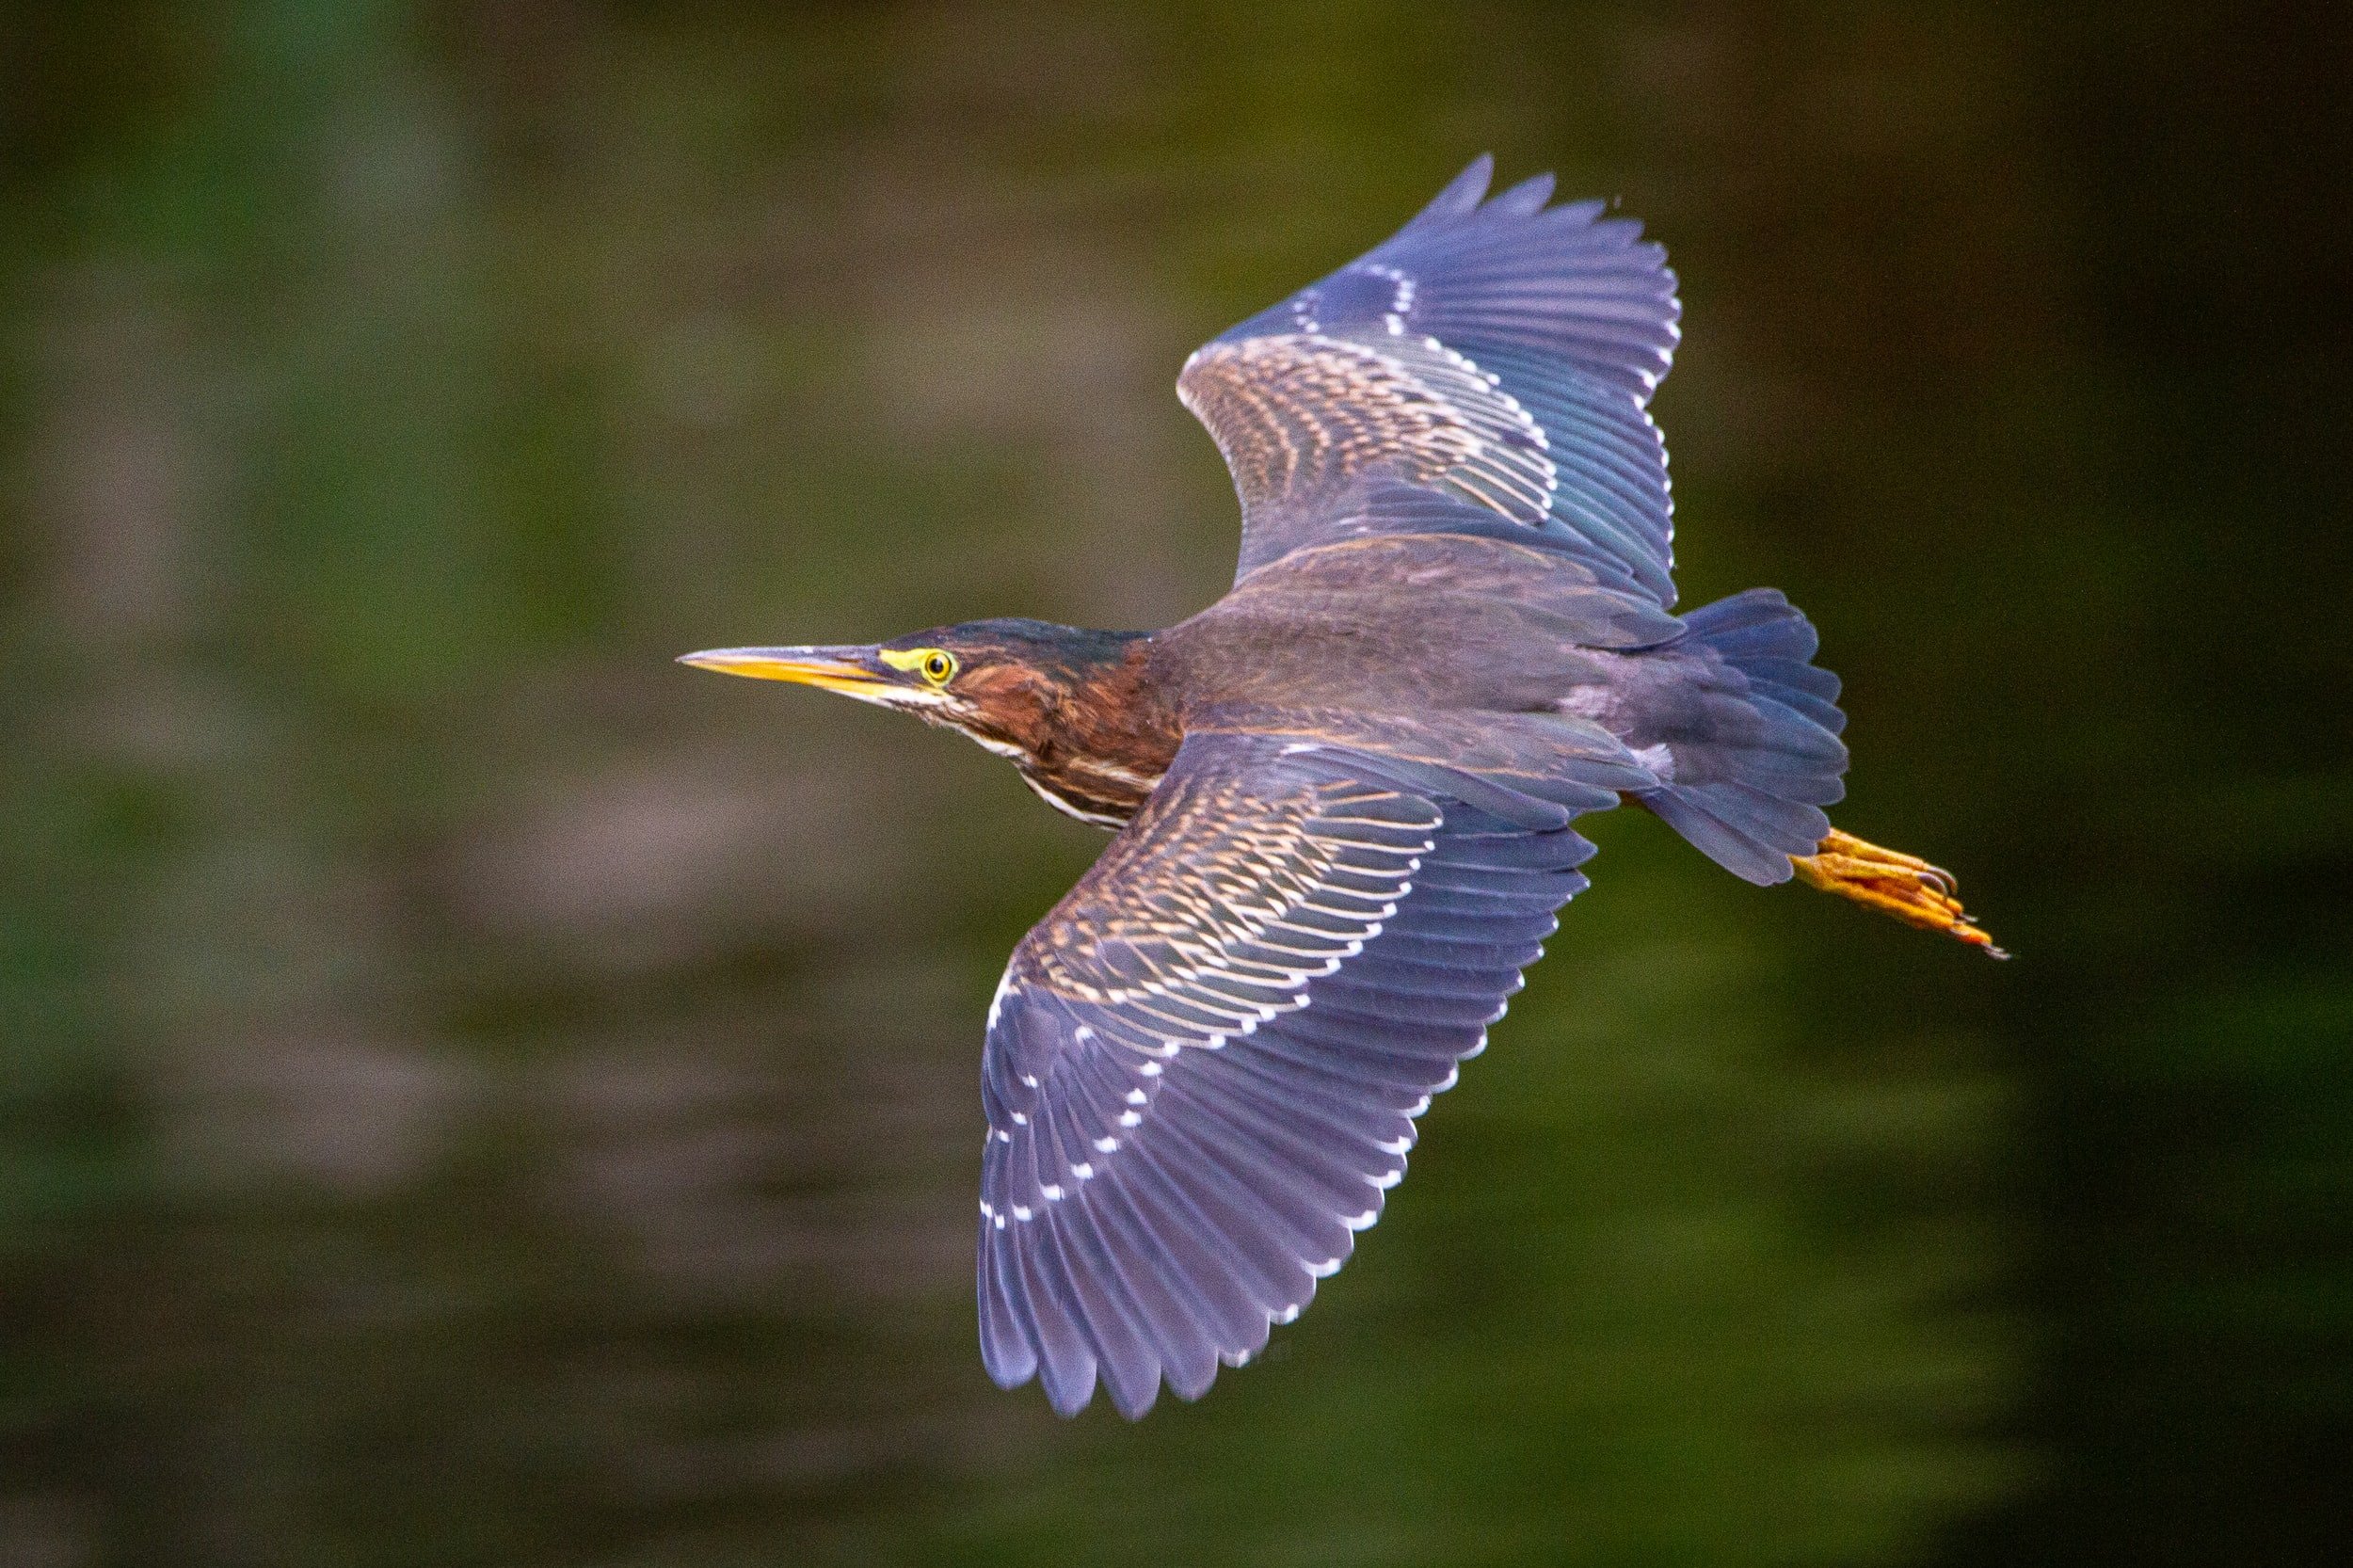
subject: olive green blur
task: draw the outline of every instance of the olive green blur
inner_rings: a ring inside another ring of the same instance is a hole
[[[2315,7],[1398,4],[595,5],[131,3],[8,8],[0,43],[0,1562],[45,1565],[1680,1564],[2277,1564],[2340,1560],[2353,1437],[2353,228],[2347,26]],[[1225,472],[1170,389],[1192,346],[1378,241],[1480,150],[1643,218],[1683,278],[1685,348],[1655,408],[1673,447],[1686,603],[1770,582],[1819,625],[1859,759],[1840,824],[1946,864],[2018,960],[2003,967],[1803,891],[1744,887],[1639,812],[1593,820],[1593,878],[1489,1049],[1430,1113],[1411,1179],[1312,1312],[1201,1404],[1064,1423],[982,1375],[970,1304],[981,1018],[1006,952],[1102,847],[982,752],[879,712],[680,670],[690,647],[862,641],[984,615],[1162,626],[1223,591],[1238,534]]]

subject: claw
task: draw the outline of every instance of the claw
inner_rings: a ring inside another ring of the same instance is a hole
[[[1917,928],[1938,932],[1976,947],[1998,959],[2009,956],[1968,915],[1957,898],[1957,880],[1947,872],[1918,857],[1880,847],[1833,828],[1812,856],[1793,857],[1792,865],[1799,877],[1814,888],[1854,901]]]

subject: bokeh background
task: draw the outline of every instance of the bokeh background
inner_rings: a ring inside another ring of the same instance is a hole
[[[1184,4],[127,3],[0,10],[0,1563],[14,1564],[2232,1564],[2344,1561],[2353,1513],[2353,45],[2326,6]],[[1236,527],[1223,470],[1169,390],[1191,346],[1378,239],[1483,148],[1645,217],[1683,274],[1687,344],[1657,407],[1673,445],[1688,600],[1771,582],[1811,611],[1847,683],[1857,758],[1846,825],[1950,863],[2017,962],[2001,967],[1804,892],[1737,884],[1648,820],[1598,820],[1596,877],[1491,1050],[1438,1105],[1389,1217],[1260,1364],[1132,1429],[1100,1407],[1069,1425],[984,1380],[968,1304],[981,1013],[1007,949],[1100,848],[978,750],[868,709],[677,669],[680,650],[750,641],[867,639],[985,613],[1155,626],[1221,591]]]

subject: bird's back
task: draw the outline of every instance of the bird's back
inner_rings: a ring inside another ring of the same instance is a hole
[[[1185,714],[1229,703],[1347,709],[1369,713],[1525,712],[1554,709],[1563,692],[1593,673],[1594,652],[1651,647],[1675,638],[1681,625],[1653,602],[1612,587],[1576,557],[1503,540],[1448,535],[1385,535],[1348,539],[1294,553],[1248,574],[1217,604],[1154,638],[1154,668]]]

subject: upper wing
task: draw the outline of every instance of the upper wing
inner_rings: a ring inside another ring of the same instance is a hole
[[[1542,175],[1482,203],[1493,165],[1483,154],[1400,232],[1347,267],[1235,328],[1193,355],[1179,377],[1178,394],[1213,435],[1232,473],[1244,509],[1241,572],[1317,540],[1354,483],[1374,472],[1462,496],[1527,527],[1577,540],[1625,570],[1663,606],[1672,605],[1672,511],[1663,442],[1645,408],[1679,340],[1675,280],[1658,245],[1641,242],[1639,222],[1600,218],[1600,200],[1545,208],[1553,180]]]
[[[1055,1409],[1069,1415],[1089,1401],[1098,1374],[1123,1415],[1148,1410],[1162,1379],[1188,1400],[1206,1390],[1221,1359],[1239,1366],[1337,1269],[1403,1172],[1417,1117],[1474,1053],[1556,923],[1553,910],[1587,884],[1575,869],[1593,852],[1557,806],[1487,801],[1514,820],[1390,776],[1383,760],[1298,738],[1226,732],[1191,735],[1146,806],[1064,901],[1017,946],[991,1009],[982,1080],[987,1117],[977,1274],[986,1369],[1005,1387],[1038,1374]]]

